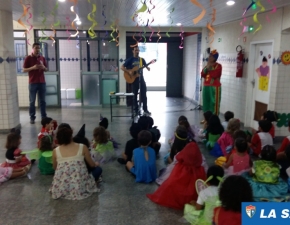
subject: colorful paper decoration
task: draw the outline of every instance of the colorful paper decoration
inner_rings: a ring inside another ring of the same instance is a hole
[[[205,16],[206,12],[205,8],[196,0],[191,0],[192,3],[198,7],[202,9],[202,11],[197,17],[193,19],[193,23],[196,24]]]
[[[91,4],[91,0],[88,0],[88,1],[91,5],[92,6],[92,10],[87,16],[88,20],[92,22],[92,24],[90,28],[88,29],[88,33],[90,37],[91,39],[92,37],[92,39],[97,37],[97,35],[94,30],[94,27],[97,26],[98,23],[97,22],[94,17],[95,17],[95,13],[97,9],[97,7],[95,3]]]
[[[284,52],[283,52],[281,56],[281,60],[284,65],[290,65],[290,51],[286,51]]]
[[[28,12],[26,5],[25,6],[22,2],[22,0],[20,0],[19,3],[20,4],[21,4],[23,8],[23,12],[19,19],[17,21],[21,26],[25,28],[26,32],[28,30],[24,23],[23,23],[21,19],[26,17],[26,16]]]
[[[29,16],[26,21],[29,26],[29,27],[26,32],[27,34],[27,44],[31,46],[30,41],[29,34],[30,32],[33,28],[33,26],[30,22],[30,21],[32,17],[32,13],[30,12],[31,8],[30,4],[25,5],[27,6],[27,12],[29,15]]]
[[[159,41],[162,37],[160,34],[160,25],[159,28],[157,35],[159,38],[158,37],[157,44]]]
[[[173,20],[171,16],[172,13],[174,12],[175,8],[173,7],[170,12],[170,14],[171,24],[169,29],[166,33],[166,36],[169,37],[170,37],[169,32],[170,32],[172,28]]]
[[[255,30],[254,34],[263,28],[262,27],[262,26],[258,19],[257,15],[259,14],[257,13],[264,12],[265,10],[265,9],[263,5],[261,4],[260,0],[258,0],[256,4],[261,8],[259,12],[258,10],[258,12],[254,14],[253,18],[254,22],[259,24],[258,28]]]
[[[151,38],[154,33],[154,30],[151,26],[151,25],[154,21],[154,17],[152,15],[152,20],[151,21],[148,25],[149,29],[151,30],[151,34],[149,38],[149,41],[153,40]],[[154,6],[149,10],[148,8],[148,13],[151,15],[152,10],[155,9],[155,6],[152,2],[152,0],[150,0],[150,4]]]
[[[131,48],[137,47],[138,46],[138,42],[136,38],[135,39],[135,34],[137,33],[134,33],[132,37],[136,42],[136,44],[134,45],[130,45]]]
[[[210,2],[210,4],[212,8],[212,13],[210,14],[212,17],[211,22],[207,23],[207,27],[209,31],[209,44],[211,48],[212,46],[212,44],[214,40],[214,37],[215,31],[213,27],[213,24],[216,18],[216,9],[212,7],[212,0]]]
[[[75,25],[76,22],[79,21],[80,21],[80,19],[78,15],[74,10],[74,7],[78,4],[78,0],[69,0],[74,3],[74,5],[70,7],[71,12],[73,12],[76,16],[76,18],[72,21],[71,26],[72,28],[76,30],[76,33],[75,34],[71,34],[70,37],[74,37],[78,36],[79,32],[77,27]]]
[[[248,7],[247,7],[242,16],[244,16],[251,7],[255,4],[256,4],[254,0],[252,0],[252,1]]]
[[[45,25],[46,21],[46,17],[44,13],[44,10],[41,14],[42,19],[43,17],[42,22],[42,30],[41,28],[42,35],[39,40],[39,42],[41,42],[47,40],[48,40],[49,37],[45,34],[44,29],[46,29],[46,23]]]
[[[180,30],[181,28],[181,32],[179,36],[181,37],[181,42],[179,48],[182,49],[183,49],[184,45],[183,47],[184,34],[183,27],[182,24]]]
[[[266,16],[267,21],[270,22],[269,14],[273,14],[277,11],[277,7],[275,6],[271,0],[268,0],[268,3],[272,5],[273,8],[272,11],[269,12]]]

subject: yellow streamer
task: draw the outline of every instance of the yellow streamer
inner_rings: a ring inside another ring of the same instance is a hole
[[[133,19],[134,22],[134,19],[135,15],[141,12],[145,12],[148,8],[146,4],[144,3],[141,8],[134,13],[131,18]]]
[[[202,9],[202,11],[197,17],[193,19],[193,23],[196,24],[205,16],[206,12],[205,8],[196,0],[190,0],[193,4]]]
[[[92,12],[88,14],[87,19],[88,17],[88,20],[92,22],[92,26],[88,29],[88,33],[91,38],[96,38],[97,36],[97,35],[94,31],[94,27],[97,26],[98,23],[97,22],[94,17],[95,17],[95,12],[97,11],[97,7],[96,4],[92,4]],[[92,1],[88,0],[89,3],[92,3],[90,2]]]
[[[116,21],[116,27],[115,32],[116,30],[117,35],[115,39],[116,43],[116,46],[119,46],[119,38],[120,36],[118,26],[119,21],[117,19]]]
[[[212,12],[213,11],[211,15],[212,15],[212,18],[210,23],[207,23],[207,27],[209,31],[209,42],[211,48],[213,46],[211,46],[214,40],[214,37],[215,31],[213,27],[213,24],[216,19],[216,9],[214,8],[212,8]]]
[[[261,4],[260,0],[259,0],[256,2],[257,6],[259,6],[261,8],[259,12],[258,10],[258,12],[254,14],[253,19],[254,22],[260,25],[259,26],[255,31],[254,34],[263,28],[262,27],[262,26],[258,19],[258,13],[263,12],[265,11],[265,7]]]

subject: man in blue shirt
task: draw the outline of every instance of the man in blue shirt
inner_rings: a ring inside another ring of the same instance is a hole
[[[136,78],[134,82],[132,83],[133,87],[134,98],[133,102],[135,115],[138,115],[138,108],[137,97],[139,89],[139,80],[140,82],[140,99],[143,105],[143,110],[145,115],[150,115],[152,114],[148,111],[147,104],[147,94],[146,96],[147,89],[146,84],[144,80],[143,74],[143,70],[138,71],[140,75],[141,76]],[[121,69],[126,72],[127,72],[131,75],[133,75],[133,73],[129,70],[136,66],[140,67],[140,62],[142,59],[142,65],[146,67],[149,72],[150,68],[146,66],[146,61],[142,58],[139,57],[139,48],[137,45],[133,50],[133,57],[128,58],[122,66]]]

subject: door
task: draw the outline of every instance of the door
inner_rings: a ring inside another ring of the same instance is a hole
[[[253,89],[253,95],[251,105],[252,114],[251,119],[251,127],[258,130],[258,122],[262,116],[263,112],[267,111],[270,100],[271,77],[272,63],[273,48],[272,43],[266,43],[264,44],[259,44],[255,45],[254,62],[254,71],[252,71],[253,77],[251,81]]]
[[[101,62],[107,60],[107,56],[100,57],[99,52],[99,40],[80,40],[81,65],[81,97],[83,106],[99,106],[101,103],[101,94],[100,83],[101,71],[100,66]]]
[[[173,43],[168,43],[167,48],[167,78],[166,93],[166,97],[182,97],[182,77],[183,57],[183,50],[179,48],[180,43],[176,42],[171,42]]]

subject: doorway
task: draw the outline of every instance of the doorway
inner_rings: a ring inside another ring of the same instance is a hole
[[[146,81],[147,89],[149,91],[165,91],[166,89],[166,77],[167,73],[166,69],[167,65],[167,43],[139,43],[139,47],[140,51],[139,56],[145,59],[148,64],[151,60],[156,59],[157,61],[153,64],[150,67],[150,72],[145,69],[143,70],[143,74]]]
[[[273,41],[267,41],[265,42],[252,42],[250,48],[250,53],[249,58],[254,60],[249,64],[248,72],[249,76],[249,82],[247,94],[247,98],[246,123],[250,125],[253,129],[258,129],[258,123],[263,113],[268,110],[270,101],[271,78],[272,72],[272,67],[273,45]]]

